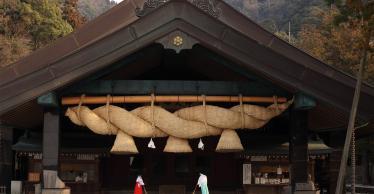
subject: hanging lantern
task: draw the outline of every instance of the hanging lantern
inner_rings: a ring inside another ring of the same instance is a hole
[[[111,153],[116,154],[135,154],[139,153],[134,141],[133,137],[119,130],[114,143],[114,144],[111,150]]]
[[[219,140],[218,144],[216,148],[216,152],[240,152],[244,150],[243,146],[241,143],[241,141],[236,131],[234,130],[223,130],[223,131]]]
[[[164,150],[164,152],[175,153],[188,153],[192,152],[192,149],[189,144],[188,140],[175,137],[171,136],[169,136],[165,147]]]

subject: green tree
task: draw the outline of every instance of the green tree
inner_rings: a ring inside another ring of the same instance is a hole
[[[72,27],[67,21],[63,19],[62,11],[59,2],[56,0],[23,0],[20,10],[20,16],[23,22],[25,23],[26,29],[30,34],[32,38],[33,44],[34,49],[39,48],[45,45],[58,38],[66,35],[73,31]]]
[[[66,35],[74,29],[69,23],[68,18],[64,18],[62,10],[64,7],[65,0],[0,0],[0,68],[16,61],[20,58],[27,55],[32,51],[48,44],[58,38]]]

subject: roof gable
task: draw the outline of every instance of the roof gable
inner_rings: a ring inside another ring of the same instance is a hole
[[[204,46],[233,60],[247,70],[256,72],[275,82],[291,88],[296,92],[301,91],[333,105],[343,110],[348,111],[350,107],[356,81],[351,77],[319,61],[281,40],[241,14],[222,1],[216,0],[215,8],[219,10],[219,16],[211,15],[208,9],[201,9],[196,2],[209,2],[213,0],[171,0],[157,6],[155,10],[150,10],[142,17],[137,17],[138,7],[143,5],[144,0],[133,0],[128,2],[123,2],[105,14],[94,20],[78,30],[47,47],[38,51],[10,66],[0,71],[0,114],[5,112],[24,102],[31,100],[47,92],[68,84],[72,83],[82,77],[106,67],[115,61],[159,40],[171,33],[179,31],[191,37]],[[374,118],[374,104],[370,102],[374,96],[374,89],[364,84],[360,109],[362,116]]]

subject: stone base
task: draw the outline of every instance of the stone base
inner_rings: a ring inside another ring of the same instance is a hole
[[[296,183],[295,186],[295,190],[294,194],[316,194],[316,192],[314,184],[311,182],[309,183]]]
[[[42,189],[42,194],[70,194],[70,189]]]

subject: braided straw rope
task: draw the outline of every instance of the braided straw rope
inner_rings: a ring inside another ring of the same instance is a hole
[[[272,118],[279,115],[284,111],[292,104],[292,100],[282,104],[273,104],[267,107],[245,104],[241,104],[228,109],[216,106],[208,105],[195,106],[181,109],[172,113],[158,106],[143,106],[130,111],[120,107],[112,105],[108,103],[91,111],[88,107],[80,105],[78,107],[68,108],[66,114],[74,124],[87,127],[95,133],[105,135],[112,135],[116,134],[120,131],[126,135],[143,138],[164,137],[171,136],[170,142],[178,142],[186,147],[183,150],[189,151],[189,147],[187,139],[200,138],[206,136],[210,136],[221,135],[223,130],[232,130],[241,128],[246,129],[256,129],[262,127]],[[240,140],[235,131],[229,132],[222,133],[226,136],[232,136],[225,142],[236,141]],[[236,146],[234,147],[242,149],[242,146]]]

